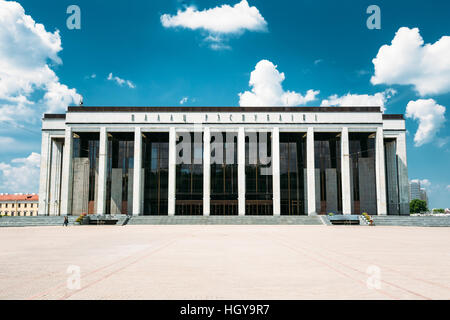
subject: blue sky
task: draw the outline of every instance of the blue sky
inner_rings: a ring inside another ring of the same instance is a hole
[[[40,154],[40,117],[50,103],[53,112],[64,112],[64,101],[74,101],[82,94],[85,105],[117,106],[122,105],[150,106],[155,105],[180,105],[180,101],[189,106],[238,106],[242,102],[262,101],[252,89],[257,90],[257,84],[267,81],[276,87],[281,81],[273,80],[283,72],[282,90],[292,92],[291,103],[310,106],[346,103],[382,100],[387,113],[405,113],[409,102],[420,101],[410,106],[411,117],[406,119],[409,178],[425,180],[432,207],[450,207],[450,140],[450,131],[445,112],[438,106],[450,107],[450,67],[448,37],[430,55],[421,45],[410,50],[393,50],[380,58],[379,67],[399,73],[396,78],[380,71],[374,84],[371,80],[375,73],[373,60],[383,45],[390,45],[400,28],[407,27],[398,42],[414,41],[414,27],[426,45],[432,45],[450,33],[450,1],[275,1],[249,0],[248,5],[260,18],[252,25],[239,28],[242,21],[230,22],[230,28],[237,27],[237,32],[211,30],[217,23],[207,17],[203,29],[163,26],[161,15],[169,14],[171,18],[193,5],[199,11],[224,5],[235,6],[241,0],[199,1],[121,1],[79,0],[75,1],[25,0],[18,3],[32,19],[45,27],[44,39],[59,29],[60,48],[50,48],[45,44],[36,45],[24,31],[16,35],[17,45],[7,46],[9,28],[0,32],[0,55],[20,57],[11,61],[25,70],[32,64],[47,64],[52,71],[47,82],[35,84],[30,91],[20,86],[23,72],[7,80],[16,85],[3,90],[0,69],[0,192],[37,192],[37,183],[26,181],[38,173],[38,157],[32,153]],[[81,30],[68,30],[66,8],[75,3],[81,8]],[[366,8],[373,3],[381,8],[381,30],[368,30]],[[432,66],[427,68],[414,62],[397,71],[398,66],[412,57]],[[426,135],[414,142],[420,118]],[[44,99],[46,91],[58,94],[57,102]],[[249,86],[250,75],[255,68],[262,71],[254,74],[255,86]],[[187,26],[193,18],[180,16],[178,22]],[[25,106],[12,97],[25,96],[29,103]],[[308,99],[306,95],[308,90],[321,91]],[[15,177],[15,173],[25,172],[23,180]],[[268,60],[271,64],[257,64],[262,60]],[[38,49],[29,53],[30,45]],[[238,94],[248,92],[245,99]],[[15,115],[10,110],[20,110]],[[13,13],[20,15],[15,7]],[[268,100],[274,104],[279,100]]]

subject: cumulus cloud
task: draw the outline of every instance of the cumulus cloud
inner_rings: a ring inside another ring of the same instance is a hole
[[[8,163],[0,162],[0,190],[3,192],[8,192],[12,193],[16,192],[27,193],[37,193],[39,186],[39,178],[40,156],[39,154],[32,152],[27,158],[17,158],[12,160]]]
[[[107,80],[116,82],[119,86],[121,86],[125,85],[129,87],[130,88],[134,89],[135,87],[135,85],[130,80],[126,80],[116,76],[112,76],[114,75],[111,73],[110,73],[107,78]]]
[[[232,6],[226,4],[209,9],[199,10],[193,6],[186,7],[184,10],[178,10],[176,15],[164,14],[160,17],[162,25],[166,28],[174,28],[179,27],[194,30],[200,30],[206,33],[205,41],[210,42],[210,47],[214,49],[220,49],[229,48],[228,45],[223,44],[226,35],[239,35],[247,31],[267,31],[267,23],[256,7],[250,6],[246,0],[242,1]]]
[[[444,106],[437,104],[434,99],[420,99],[415,101],[411,101],[407,104],[406,111],[406,117],[411,118],[419,122],[418,128],[414,138],[415,145],[418,146],[431,142],[435,138],[436,134],[443,125],[446,120],[445,115],[446,108]]]
[[[417,28],[410,29],[406,27],[402,27],[396,33],[390,45],[384,45],[380,48],[376,57],[372,61],[374,65],[375,72],[371,79],[372,84],[391,84],[413,85],[416,91],[422,96],[433,94],[440,94],[450,92],[450,36],[443,36],[433,44],[425,44]]]
[[[57,65],[63,63],[58,55],[62,49],[59,31],[50,32],[46,31],[45,26],[35,22],[31,16],[25,14],[23,7],[18,2],[0,1],[0,100],[2,112],[4,111],[6,115],[2,115],[2,119],[14,120],[14,109],[18,110],[16,118],[25,121],[32,119],[37,112],[54,111],[63,111],[68,103],[78,102],[80,97],[75,89],[70,89],[65,85],[61,84],[58,77],[52,69],[52,65]],[[41,98],[36,98],[40,93],[45,95]],[[22,117],[23,113],[27,117]],[[33,94],[34,99],[30,98]]]
[[[47,91],[44,96],[44,100],[46,101],[47,108],[47,112],[54,113],[61,110],[61,106],[65,107],[69,105],[73,102],[79,102],[83,98],[78,94],[75,89],[69,89],[66,85],[56,82],[54,83],[49,83]]]
[[[409,181],[413,182],[420,183],[420,186],[423,188],[427,188],[431,187],[431,182],[427,179],[413,179]]]
[[[276,65],[267,60],[261,60],[256,64],[255,69],[251,72],[249,84],[252,90],[239,93],[240,100],[238,105],[243,106],[295,106],[307,103],[316,99],[316,97],[320,91],[308,90],[305,95],[300,94],[293,91],[284,91],[282,84],[285,78],[284,73],[278,71]]]
[[[396,94],[396,91],[392,89],[388,89],[384,91],[373,94],[375,95],[361,94],[354,94],[348,93],[342,96],[333,95],[322,101],[321,106],[380,106],[383,113],[386,109],[385,104],[392,96]]]
[[[431,186],[431,182],[427,179],[424,179],[420,180],[421,187],[422,186],[427,188]]]

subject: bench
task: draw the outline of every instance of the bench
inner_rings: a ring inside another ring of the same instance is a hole
[[[89,225],[113,225],[117,224],[118,220],[119,219],[104,219],[90,218],[89,221]]]
[[[335,215],[331,216],[328,216],[328,217],[330,221],[333,225],[359,225],[360,223],[358,215]]]

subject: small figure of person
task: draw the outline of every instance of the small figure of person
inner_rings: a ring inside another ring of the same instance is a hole
[[[67,226],[66,227],[68,226],[68,221],[69,223],[68,218],[67,216],[64,216],[64,221],[63,226]]]

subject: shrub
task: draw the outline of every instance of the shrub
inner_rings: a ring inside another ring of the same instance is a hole
[[[433,213],[445,213],[445,210],[442,208],[435,208],[437,209],[433,209]]]
[[[82,213],[75,221],[77,223],[81,223],[83,219],[86,215],[86,213]]]
[[[368,213],[364,212],[362,214],[363,216],[369,224],[369,225],[373,225],[373,220]]]
[[[426,201],[425,201],[418,199],[413,199],[410,203],[410,213],[419,213],[428,211],[427,205]]]

